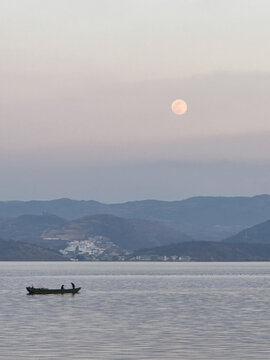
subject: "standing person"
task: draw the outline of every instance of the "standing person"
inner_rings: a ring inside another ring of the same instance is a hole
[[[61,288],[61,290],[64,290],[64,285],[62,285]]]
[[[75,284],[72,282],[71,281],[72,288],[75,289]]]

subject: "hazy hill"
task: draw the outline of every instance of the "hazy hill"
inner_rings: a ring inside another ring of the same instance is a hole
[[[191,261],[270,261],[270,244],[243,244],[245,243],[238,244],[219,242],[213,242],[201,241],[199,242],[191,242],[175,244],[147,249],[141,249],[128,256],[131,258],[138,256],[167,256],[190,257]]]
[[[193,239],[181,232],[161,223],[153,221],[149,221],[138,219],[126,219],[110,215],[94,215],[92,216],[84,217],[70,222],[60,229],[52,230],[45,232],[43,236],[44,239],[60,239],[68,241],[79,240],[84,240],[91,237],[100,236],[106,237],[115,244],[124,249],[137,249],[143,247],[157,246],[172,243],[183,241],[190,241]]]
[[[68,260],[56,252],[33,245],[21,242],[17,242],[12,240],[5,241],[0,239],[0,261],[61,261]]]
[[[56,216],[48,214],[45,214],[40,216],[36,215],[22,215],[18,217],[14,218],[0,218],[0,238],[27,241],[34,239],[39,238],[44,231],[47,230],[58,228],[65,225],[67,221]]]
[[[109,206],[95,201],[83,201],[73,200],[62,198],[64,199],[59,199],[47,201],[4,201],[0,202],[0,217],[16,217],[27,214],[37,215],[41,215],[44,213],[54,214],[65,219],[70,220],[93,214],[100,213],[107,213],[104,210]]]
[[[244,230],[235,235],[224,240],[224,242],[229,243],[254,243],[259,244],[257,243],[266,244],[270,244],[270,220],[264,222],[251,227]]]
[[[125,218],[135,218],[162,222],[186,233],[192,237],[197,239],[208,240],[218,240],[226,238],[246,228],[270,219],[270,195],[261,195],[253,197],[195,197],[180,201],[175,201],[169,202],[165,201],[151,200],[128,202],[120,204],[104,204],[94,201],[80,201],[65,199],[61,199],[49,201],[34,201],[24,202],[18,201],[0,202],[0,216],[19,216],[25,214],[29,214],[40,215],[44,212],[53,214],[70,220],[97,214],[109,214]]]

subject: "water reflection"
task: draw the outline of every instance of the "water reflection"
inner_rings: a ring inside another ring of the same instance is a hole
[[[0,263],[1,276],[0,283],[1,310],[0,322],[6,326],[0,328],[1,356],[5,359],[155,359],[229,359],[269,359],[270,321],[269,309],[270,289],[270,264],[266,263],[205,264],[109,263],[67,263],[63,264],[55,263],[49,265],[42,263]],[[26,296],[25,285],[33,283],[39,286],[54,287],[71,279],[82,287],[81,293],[73,297],[72,294],[39,296]]]

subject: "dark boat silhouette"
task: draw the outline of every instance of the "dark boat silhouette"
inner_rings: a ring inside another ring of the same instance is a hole
[[[35,288],[32,286],[30,287],[26,287],[28,294],[35,295],[33,294],[38,294],[42,295],[43,294],[62,294],[69,293],[74,294],[79,292],[81,288],[81,287],[76,288],[64,289],[57,289],[39,288]]]

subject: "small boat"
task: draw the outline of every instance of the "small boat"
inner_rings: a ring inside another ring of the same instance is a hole
[[[27,290],[29,295],[40,294],[61,294],[69,293],[74,294],[79,292],[81,288],[82,287],[67,289],[57,289],[39,288],[35,288],[32,286],[30,287],[26,287]]]

